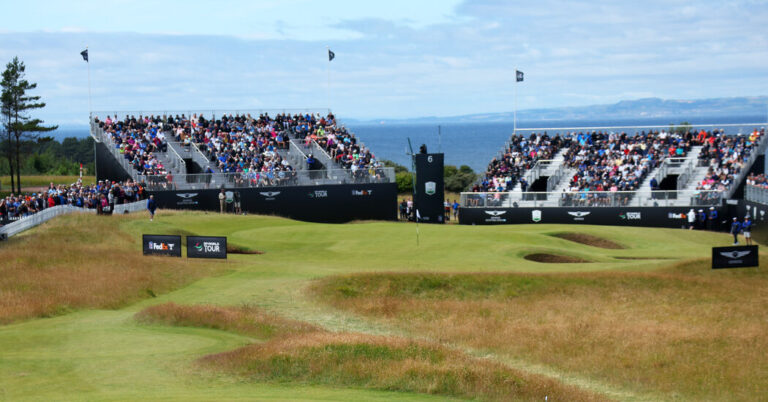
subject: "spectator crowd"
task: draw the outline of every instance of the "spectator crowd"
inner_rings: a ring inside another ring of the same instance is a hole
[[[564,165],[575,171],[562,195],[564,202],[569,205],[626,205],[631,197],[627,195],[611,197],[607,194],[591,194],[595,192],[632,192],[638,190],[649,173],[660,165],[665,158],[687,158],[693,146],[702,146],[699,155],[698,166],[708,168],[705,178],[697,185],[697,190],[729,190],[736,176],[744,167],[753,150],[765,134],[764,130],[755,129],[748,135],[726,135],[725,130],[715,129],[710,131],[689,129],[685,130],[673,130],[642,131],[631,134],[624,132],[593,131],[571,132],[552,136],[547,133],[533,133],[527,136],[513,135],[500,156],[491,160],[483,178],[471,189],[476,192],[498,192],[511,191],[519,182],[521,191],[525,192],[530,184],[523,177],[538,161],[551,159],[562,149]]]
[[[61,205],[70,205],[81,208],[95,210],[99,214],[111,214],[114,210],[114,206],[146,199],[145,185],[128,180],[122,183],[101,181],[93,185],[85,185],[79,180],[71,185],[55,185],[51,183],[46,190],[16,195],[12,194],[0,200],[0,224],[24,218],[39,212],[45,209]]]

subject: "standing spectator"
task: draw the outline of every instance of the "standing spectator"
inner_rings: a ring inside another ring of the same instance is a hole
[[[150,196],[147,202],[147,210],[149,211],[150,217],[150,221],[154,221],[153,220],[157,206],[156,202],[154,199],[154,195],[150,195]]]
[[[710,207],[709,210],[707,218],[707,230],[711,231],[716,229],[717,225],[718,214],[716,209],[714,207]]]
[[[220,204],[220,212],[222,215],[225,211],[225,201],[226,195],[225,197],[224,189],[221,189],[219,194],[218,196]]]
[[[689,228],[691,230],[693,230],[695,225],[696,219],[696,214],[695,209],[691,208],[688,213],[687,216]]]
[[[459,203],[454,199],[452,206],[454,219],[458,219]]]
[[[741,229],[743,233],[745,240],[746,245],[752,245],[751,234],[751,230],[752,222],[749,215],[746,215],[743,222],[741,224]]]
[[[445,199],[444,204],[444,220],[446,221],[450,221],[451,213],[451,207],[448,199]]]
[[[741,229],[741,225],[737,217],[734,217],[731,225],[730,232],[733,236],[734,237],[734,241],[733,245],[738,245],[738,235]]]
[[[240,192],[239,191],[235,191],[233,197],[233,203],[234,211],[237,215],[242,213],[241,204]]]

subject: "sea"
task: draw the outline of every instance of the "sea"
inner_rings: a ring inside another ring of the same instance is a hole
[[[397,124],[385,123],[350,123],[344,124],[363,143],[373,152],[377,159],[387,159],[410,168],[411,164],[410,150],[417,152],[422,144],[426,145],[428,152],[445,153],[445,165],[467,165],[477,172],[484,171],[491,159],[498,155],[513,132],[513,122],[431,123]],[[668,118],[659,119],[615,120],[570,120],[522,121],[517,124],[518,134],[530,134],[533,128],[543,128],[550,134],[566,131],[565,128],[588,127],[630,127],[611,129],[615,131],[633,132],[649,126],[670,126],[684,121],[696,125],[723,124],[738,126],[728,127],[727,133],[748,133],[754,129],[755,125],[739,125],[743,123],[765,122],[765,116],[741,117],[697,118],[682,118],[675,122],[670,122]],[[88,128],[84,126],[60,128],[50,134],[58,140],[68,137],[82,138],[89,135]]]

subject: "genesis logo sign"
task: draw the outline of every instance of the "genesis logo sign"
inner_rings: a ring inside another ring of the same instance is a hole
[[[260,192],[259,194],[265,197],[265,200],[275,200],[275,197],[281,193],[280,191],[272,191],[270,192]]]
[[[720,252],[720,256],[721,255],[729,259],[739,259],[751,253],[751,251],[733,251],[729,252]]]
[[[178,193],[175,195],[181,198],[181,199],[177,201],[176,205],[197,205],[198,203],[199,202],[195,200],[195,197],[197,197],[198,193]]]
[[[582,211],[569,211],[568,214],[572,216],[573,216],[575,221],[582,221],[592,212]]]
[[[501,217],[502,216],[506,214],[506,211],[500,210],[491,210],[489,211],[484,211],[485,213],[486,214],[491,216],[487,218],[486,217],[485,222],[496,222],[501,223],[506,222],[506,219]]]

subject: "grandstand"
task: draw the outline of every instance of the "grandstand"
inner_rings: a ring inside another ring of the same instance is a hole
[[[764,153],[767,145],[764,123],[663,127],[596,127],[518,130],[491,161],[484,175],[473,187],[471,192],[462,193],[461,200],[462,209],[482,208],[574,208],[598,207],[631,208],[656,207],[720,207],[725,200],[737,196],[747,175],[755,169],[762,174],[762,163],[755,163]],[[497,223],[515,221],[497,219],[485,221]]]
[[[366,147],[342,125],[338,124],[333,113],[308,110],[285,111],[287,110],[242,112],[212,111],[208,114],[195,112],[94,112],[91,122],[91,134],[97,143],[103,143],[121,167],[122,173],[136,181],[145,182],[148,190],[190,190],[214,188],[245,188],[394,182],[394,169],[384,167]]]
[[[244,211],[267,214],[276,214],[302,220],[326,222],[341,222],[356,219],[395,219],[397,190],[393,168],[384,167],[371,151],[340,123],[331,111],[305,110],[174,112],[93,112],[90,123],[91,135],[96,142],[96,174],[98,179],[127,180],[138,183],[153,194],[160,208],[221,210],[219,194],[223,188],[227,205],[232,205],[236,196]]]

